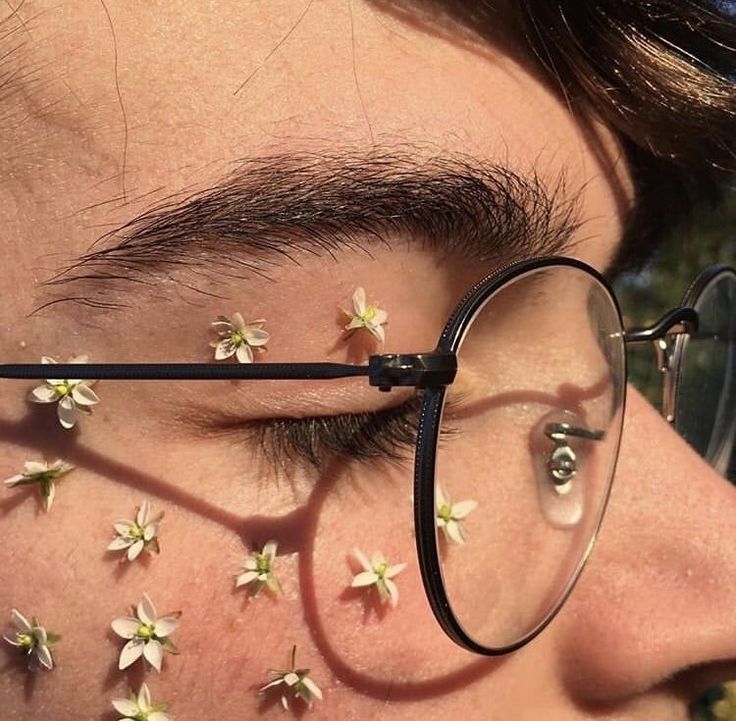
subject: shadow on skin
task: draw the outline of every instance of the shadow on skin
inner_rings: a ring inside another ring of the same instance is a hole
[[[203,498],[186,492],[177,486],[82,445],[80,429],[60,435],[55,414],[40,414],[35,406],[21,423],[0,422],[0,437],[3,441],[37,449],[40,454],[48,457],[61,455],[79,469],[88,469],[114,483],[122,483],[214,522],[240,536],[247,548],[260,548],[270,538],[278,538],[280,554],[299,553],[299,580],[305,620],[316,647],[336,679],[363,695],[385,701],[389,696],[396,701],[414,701],[450,693],[473,683],[503,663],[504,658],[474,659],[454,672],[419,682],[398,683],[390,679],[373,677],[357,671],[348,665],[329,641],[315,595],[313,560],[316,528],[324,500],[347,465],[347,461],[335,461],[327,467],[305,505],[281,517],[250,516],[245,518],[213,505]],[[109,629],[108,637],[117,651],[104,683],[106,690],[119,683],[118,657],[122,640]],[[127,671],[130,686],[137,689],[144,678],[139,662]],[[3,503],[4,513],[8,513],[26,499],[30,493]],[[296,704],[293,713],[303,713]]]

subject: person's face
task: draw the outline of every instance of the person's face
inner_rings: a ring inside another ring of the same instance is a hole
[[[583,127],[529,66],[504,49],[360,0],[256,3],[57,3],[29,0],[5,19],[2,154],[1,362],[31,362],[86,353],[95,362],[212,360],[207,326],[219,315],[264,319],[271,338],[259,361],[364,361],[367,353],[430,350],[455,303],[475,281],[521,254],[563,252],[604,271],[616,252],[632,193],[626,165],[613,134],[590,117]],[[169,700],[173,718],[239,719],[280,714],[280,705],[257,695],[271,668],[285,668],[291,648],[325,693],[310,712],[315,719],[538,719],[648,719],[685,719],[688,699],[706,684],[728,678],[726,663],[735,656],[736,497],[731,486],[704,464],[633,389],[629,391],[620,458],[607,515],[596,548],[574,592],[553,623],[529,645],[509,656],[487,660],[460,649],[441,632],[425,599],[414,549],[410,476],[402,464],[329,458],[316,469],[298,459],[274,464],[242,426],[274,418],[289,419],[389,409],[406,395],[381,394],[356,381],[162,384],[99,382],[100,405],[71,432],[60,429],[53,408],[27,404],[28,383],[4,381],[0,409],[0,471],[11,477],[28,460],[64,458],[78,467],[60,484],[51,514],[37,513],[32,493],[10,493],[1,499],[0,614],[17,607],[65,636],[57,648],[58,669],[29,683],[9,652],[0,675],[0,705],[11,718],[67,720],[102,716],[144,678],[137,664],[124,674],[116,669],[121,640],[109,631],[111,621],[149,592],[159,612],[183,611],[175,641],[182,652],[147,678],[155,700]],[[163,512],[160,555],[123,566],[106,549],[116,519],[129,517],[145,498]],[[60,277],[83,256],[119,245],[126,232],[92,242],[164,202],[192,210],[190,198],[230,176],[230,202],[173,220],[160,233],[148,222],[127,249],[95,256]],[[396,579],[402,593],[396,609],[378,608],[350,587],[353,547],[409,565]],[[279,541],[278,571],[284,594],[249,597],[232,582],[248,552],[272,538]],[[345,314],[357,286],[389,313],[385,345],[372,344],[365,331],[344,341]],[[510,350],[530,327],[514,329],[501,318],[489,327],[509,340],[494,361],[499,374],[555,362]],[[518,224],[494,233],[492,197],[513,179],[519,192],[526,178],[526,207],[495,209]],[[550,320],[567,307],[562,289],[522,314],[509,302],[510,318]],[[517,449],[511,424],[499,424],[510,454],[492,461],[512,492]],[[284,453],[272,424],[263,443]],[[468,448],[456,468],[484,462]],[[518,531],[509,558],[526,559]],[[555,197],[546,221],[540,187]],[[481,220],[481,242],[468,231]],[[280,250],[257,250],[259,240]]]

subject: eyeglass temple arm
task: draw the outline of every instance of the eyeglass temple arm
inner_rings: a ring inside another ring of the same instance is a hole
[[[641,329],[630,330],[624,333],[624,342],[629,343],[634,343],[664,339],[667,335],[684,333],[691,334],[698,330],[698,314],[694,309],[687,307],[679,307],[669,311],[651,326]]]
[[[82,374],[86,378],[99,380],[325,380],[341,378],[367,376],[370,384],[388,392],[394,386],[426,387],[447,385],[453,381],[457,370],[457,362],[455,353],[437,350],[424,353],[371,355],[367,365],[357,365],[334,363],[278,363],[232,364],[199,363],[125,364],[0,364],[0,378],[16,379],[77,378]]]

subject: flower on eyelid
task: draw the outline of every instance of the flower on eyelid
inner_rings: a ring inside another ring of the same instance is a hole
[[[271,673],[275,674],[273,679],[258,690],[261,694],[278,687],[281,692],[280,700],[284,709],[289,710],[292,699],[301,699],[310,709],[315,699],[323,700],[322,691],[309,675],[310,670],[306,668],[296,668],[295,664],[296,646],[292,646],[291,661],[289,670],[272,670]]]
[[[218,335],[219,340],[211,342],[210,346],[215,348],[215,360],[223,360],[235,356],[239,363],[254,363],[254,350],[261,353],[266,350],[265,346],[270,338],[270,334],[261,328],[266,321],[262,319],[246,322],[240,313],[236,312],[229,318],[220,315],[211,325]]]
[[[380,552],[375,553],[370,561],[360,550],[354,549],[354,555],[364,569],[353,577],[351,588],[376,586],[380,599],[384,603],[388,602],[393,608],[397,605],[399,597],[398,587],[392,579],[407,567],[406,562],[390,566]]]
[[[378,308],[376,305],[367,305],[366,300],[365,292],[362,287],[358,287],[352,296],[353,312],[343,311],[351,320],[344,328],[348,332],[345,338],[348,338],[356,331],[362,328],[366,329],[378,340],[383,343],[385,339],[385,331],[383,327],[387,322],[388,315],[386,311]]]
[[[118,721],[171,721],[171,717],[164,712],[167,707],[166,703],[152,704],[149,690],[146,684],[142,683],[137,697],[132,691],[129,699],[116,699],[112,700],[112,704],[116,711],[124,716]]]
[[[131,665],[142,656],[147,661],[160,673],[164,650],[171,653],[178,653],[177,649],[168,637],[177,629],[181,612],[176,612],[157,619],[155,608],[148,595],[144,593],[135,610],[136,617],[126,617],[116,618],[111,625],[114,632],[123,638],[128,640],[120,653],[118,669],[122,670]]]
[[[54,666],[54,662],[50,647],[62,638],[58,635],[48,632],[39,622],[37,618],[33,617],[30,622],[16,609],[11,609],[11,618],[16,629],[10,629],[3,635],[3,639],[20,650],[29,657],[28,669],[35,671],[41,668],[52,670]]]
[[[37,461],[28,461],[24,463],[24,472],[5,480],[4,484],[9,488],[38,484],[41,495],[46,512],[50,511],[55,495],[55,485],[54,481],[74,469],[73,465],[66,463],[61,460],[57,460],[52,463]]]
[[[110,551],[125,551],[124,557],[133,562],[144,550],[154,553],[160,553],[160,548],[157,536],[160,522],[163,516],[163,512],[154,518],[151,517],[151,505],[146,499],[138,509],[135,521],[123,520],[116,522],[114,526],[117,536],[106,548]]]
[[[712,718],[721,721],[734,721],[736,718],[736,682],[731,681],[720,684],[720,690],[723,696],[718,700],[712,703],[709,710]]]
[[[34,388],[29,394],[28,398],[31,402],[40,403],[57,403],[57,415],[62,426],[66,429],[73,429],[79,418],[80,414],[91,414],[91,407],[97,404],[100,400],[91,387],[96,381],[92,380],[70,379],[46,379],[45,384]],[[69,363],[74,364],[85,364],[89,361],[86,355],[70,358]],[[41,360],[43,364],[57,364],[56,360],[50,357],[44,356]]]
[[[453,503],[442,487],[436,486],[436,526],[441,529],[447,539],[458,544],[465,544],[465,531],[462,522],[469,514],[477,508],[478,504],[476,500],[467,500]]]
[[[252,596],[257,595],[264,586],[274,593],[280,594],[282,590],[278,580],[273,572],[272,565],[277,552],[278,543],[271,539],[264,546],[261,552],[253,551],[244,563],[244,570],[236,576],[235,583],[236,587],[250,584]]]

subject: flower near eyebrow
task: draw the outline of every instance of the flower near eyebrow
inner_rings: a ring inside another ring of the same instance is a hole
[[[138,509],[135,521],[127,520],[120,520],[113,525],[118,536],[106,547],[110,551],[125,551],[123,558],[133,561],[138,558],[143,550],[153,553],[160,553],[160,548],[157,536],[161,519],[163,518],[163,511],[156,518],[151,517],[151,505],[146,499]]]
[[[5,480],[4,484],[9,488],[38,484],[39,489],[46,513],[50,511],[55,495],[55,485],[54,481],[74,469],[74,466],[58,459],[51,463],[39,461],[25,461],[23,473],[15,475]]]
[[[343,311],[351,320],[344,328],[348,332],[345,337],[346,339],[352,336],[359,329],[364,328],[370,332],[374,337],[382,343],[385,341],[385,331],[383,327],[387,322],[388,315],[387,311],[380,309],[375,305],[370,305],[366,303],[366,296],[363,287],[358,287],[352,296],[353,312]]]
[[[407,567],[406,562],[390,566],[380,552],[375,553],[370,561],[360,550],[354,549],[353,554],[364,570],[354,576],[351,584],[352,588],[376,586],[380,599],[384,603],[388,602],[391,607],[396,607],[399,597],[398,587],[392,579]]]
[[[280,688],[281,694],[280,700],[284,709],[288,710],[293,699],[301,699],[310,709],[315,699],[323,700],[322,691],[309,675],[310,671],[308,668],[296,668],[295,660],[296,652],[296,645],[293,645],[291,653],[290,668],[286,670],[274,670],[270,672],[276,675],[271,681],[259,689],[259,693],[263,694],[274,688]]]
[[[122,670],[130,666],[142,656],[147,661],[160,673],[164,650],[170,653],[178,653],[177,649],[168,637],[178,628],[181,612],[175,612],[161,618],[157,618],[155,607],[145,592],[135,611],[137,617],[121,617],[114,620],[111,625],[114,632],[123,638],[128,640],[120,654],[118,668]]]
[[[16,609],[11,609],[11,619],[15,627],[4,634],[3,639],[10,644],[18,648],[29,657],[28,669],[35,671],[44,668],[48,670],[53,670],[54,662],[50,646],[61,640],[61,636],[47,631],[40,623],[36,617],[32,617],[30,622]]]
[[[218,335],[219,340],[210,342],[210,346],[215,348],[215,360],[223,360],[235,356],[239,363],[254,363],[254,352],[264,352],[266,343],[270,340],[270,334],[261,328],[266,321],[262,319],[246,322],[241,313],[236,312],[229,318],[220,315],[211,325]]]
[[[116,699],[112,700],[112,704],[116,711],[124,716],[118,721],[171,721],[171,717],[164,712],[168,705],[164,703],[156,704],[152,704],[150,692],[146,684],[142,683],[137,696],[132,691],[130,699]]]
[[[478,505],[477,501],[471,499],[454,503],[450,499],[446,492],[438,485],[436,489],[436,526],[441,529],[448,540],[458,544],[464,544],[466,540],[464,527],[462,522]]]
[[[100,400],[91,387],[96,381],[92,380],[70,379],[46,379],[45,384],[37,387],[30,392],[28,398],[31,402],[40,403],[57,403],[57,416],[63,428],[68,429],[73,428],[79,419],[80,414],[91,414],[91,407],[97,404]],[[81,365],[88,363],[88,358],[85,354],[70,359],[68,363]],[[45,356],[40,360],[44,364],[57,364],[56,360],[50,357]]]
[[[256,551],[252,552],[245,562],[243,571],[236,576],[235,587],[250,585],[252,595],[255,596],[265,587],[274,593],[278,594],[282,593],[281,586],[273,571],[272,566],[277,553],[278,543],[270,539],[264,546],[260,553]]]

